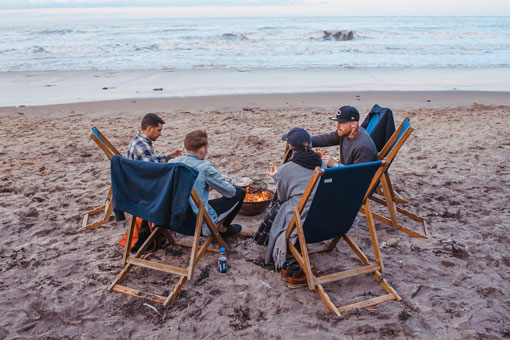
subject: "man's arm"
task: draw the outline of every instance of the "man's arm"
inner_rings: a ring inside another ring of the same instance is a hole
[[[236,194],[236,190],[231,184],[227,182],[222,174],[218,171],[208,162],[203,164],[203,169],[205,176],[205,182],[210,186],[217,191],[222,195],[227,198],[232,198]]]
[[[312,136],[312,147],[326,147],[330,146],[339,145],[340,143],[340,138],[338,135],[337,131],[335,131],[330,133],[316,136]]]

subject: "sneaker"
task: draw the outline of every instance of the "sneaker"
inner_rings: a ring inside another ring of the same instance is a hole
[[[236,235],[240,233],[242,229],[242,228],[240,225],[236,224],[232,224],[228,226],[226,226],[227,230],[223,232],[220,231],[219,233],[222,238],[231,237]]]
[[[291,276],[288,277],[288,283],[287,287],[292,289],[297,288],[306,287],[308,284],[305,272],[301,269],[300,271]],[[316,270],[312,269],[312,273],[315,277],[319,277],[323,275],[324,275],[324,273],[319,271],[314,271]]]
[[[283,280],[281,281],[286,281],[292,276],[301,270],[301,268],[298,263],[293,263],[290,265],[286,267],[288,268],[283,269],[282,267],[282,274],[280,278]]]
[[[281,276],[281,280],[283,281],[287,281],[289,277],[293,275],[301,269],[301,268],[294,258],[292,262],[288,262],[286,261],[283,266],[282,264]]]
[[[306,287],[308,283],[307,282],[307,278],[305,272],[299,267],[300,270],[292,275],[293,276],[288,276],[288,282],[287,286],[292,289],[297,288]]]

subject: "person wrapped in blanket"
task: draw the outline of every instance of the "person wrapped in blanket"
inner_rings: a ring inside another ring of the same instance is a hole
[[[311,136],[305,129],[296,127],[283,135],[282,140],[287,141],[293,149],[292,158],[286,163],[278,168],[269,170],[268,174],[272,176],[277,185],[277,188],[274,201],[268,213],[261,224],[258,230],[254,235],[254,240],[257,244],[267,246],[265,257],[265,265],[274,262],[276,270],[282,268],[286,260],[287,252],[287,247],[285,237],[285,231],[292,217],[293,212],[293,208],[297,206],[303,194],[316,167],[324,168],[325,166],[321,159],[320,155],[311,149]],[[311,194],[310,198],[304,208],[302,216],[306,218],[315,190]]]

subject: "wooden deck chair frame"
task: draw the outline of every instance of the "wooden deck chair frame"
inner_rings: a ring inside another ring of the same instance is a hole
[[[222,223],[215,225],[206,210],[204,201],[200,199],[196,191],[192,188],[191,197],[198,208],[193,239],[191,244],[183,243],[175,240],[168,229],[161,227],[156,227],[134,256],[131,256],[131,245],[135,223],[135,218],[131,217],[123,260],[124,268],[108,288],[107,290],[149,300],[158,303],[162,303],[166,308],[173,302],[183,286],[187,281],[192,279],[195,269],[199,261],[206,251],[219,252],[219,249],[209,247],[213,240],[216,240],[219,246],[227,249],[226,244],[219,233]],[[163,272],[179,276],[179,280],[168,296],[162,296],[146,292],[120,285],[134,266],[138,266]],[[155,237],[161,234],[168,239],[171,245],[177,245],[191,248],[191,252],[189,264],[186,268],[168,265],[161,263],[141,258],[147,248]],[[208,228],[211,232],[211,236],[207,237],[200,246],[200,238],[203,221],[205,221]]]
[[[373,212],[372,214],[375,219],[385,224],[401,231],[413,237],[420,238],[429,238],[428,227],[425,219],[397,205],[400,204],[405,204],[409,202],[401,198],[399,194],[394,191],[388,171],[383,174],[380,184],[375,192],[379,197],[375,195],[370,196],[371,200],[379,204],[386,206],[390,217],[388,218]],[[379,153],[379,159],[387,158],[391,163],[400,149],[414,130],[410,125],[398,140],[398,137],[403,129],[406,121],[409,122],[409,118],[405,118],[397,129]],[[417,232],[400,224],[397,217],[397,213],[403,214],[409,218],[420,223],[423,229],[423,233]],[[360,211],[364,213],[363,209]]]
[[[287,141],[286,144],[282,161],[282,165],[288,162],[292,154],[293,147],[292,149],[292,147]]]
[[[110,187],[104,204],[90,211],[83,213],[82,228],[89,230],[93,229],[103,224],[114,220],[114,216],[112,214],[112,189],[110,185]],[[93,127],[92,130],[93,132],[90,136],[91,138],[107,156],[110,160],[114,155],[121,156],[120,152],[116,149],[113,145],[97,128]],[[89,218],[104,211],[103,217],[97,221],[89,224]]]
[[[383,160],[382,164],[375,174],[367,191],[363,199],[362,205],[366,212],[367,220],[376,261],[376,263],[371,263],[369,259],[355,243],[353,239],[346,235],[336,237],[332,239],[329,245],[324,248],[310,251],[308,249],[303,229],[303,222],[301,214],[309,198],[311,193],[320,177],[324,174],[324,170],[317,168],[314,172],[297,207],[294,208],[293,216],[286,230],[286,236],[288,248],[299,264],[305,273],[309,290],[316,290],[329,309],[339,317],[343,317],[341,313],[353,309],[376,305],[383,302],[392,300],[401,301],[401,297],[398,294],[381,275],[384,269],[373,219],[369,204],[368,195],[377,184],[389,165],[388,160]],[[372,273],[377,280],[388,294],[351,304],[337,307],[326,292],[322,284],[324,284],[368,273]],[[315,253],[329,251],[333,250],[339,241],[342,237],[365,266],[353,269],[322,276],[315,276],[311,269],[310,254]],[[296,228],[299,244],[299,249],[295,245],[288,241],[290,236]]]

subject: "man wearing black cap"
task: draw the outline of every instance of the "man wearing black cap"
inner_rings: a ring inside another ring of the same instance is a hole
[[[348,165],[376,161],[378,158],[377,150],[373,141],[364,128],[359,126],[360,115],[357,109],[351,106],[342,106],[337,112],[336,117],[329,118],[337,122],[337,130],[330,133],[312,137],[312,147],[323,147],[339,145],[340,157],[340,161],[341,165]],[[325,156],[323,159],[328,167],[340,166],[333,157]]]

